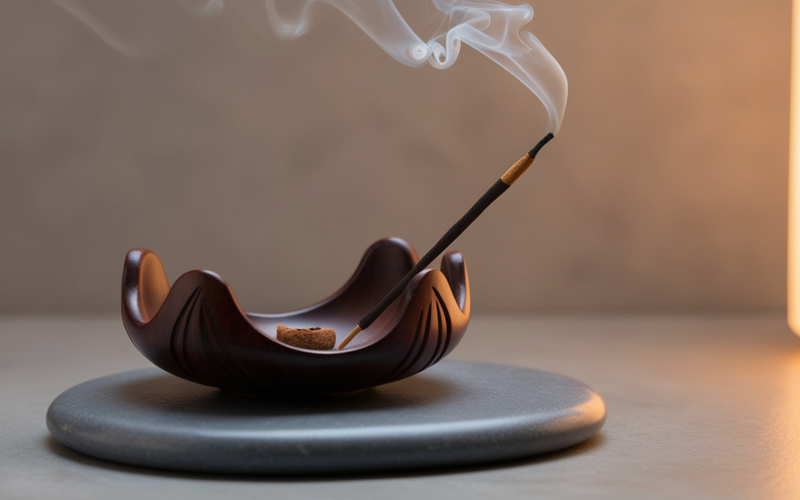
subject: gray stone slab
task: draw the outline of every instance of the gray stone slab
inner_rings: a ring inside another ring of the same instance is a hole
[[[58,396],[47,411],[47,426],[56,439],[70,448],[102,459],[160,469],[217,473],[262,474],[320,474],[455,466],[512,459],[558,450],[584,441],[601,429],[606,417],[605,404],[598,394],[583,383],[567,377],[548,372],[496,364],[446,360],[417,376],[352,395],[289,399],[235,395],[185,381],[154,368],[111,375],[79,384]]]

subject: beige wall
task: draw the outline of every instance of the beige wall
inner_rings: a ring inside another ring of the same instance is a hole
[[[513,162],[539,138],[545,120],[533,96],[518,82],[469,48],[449,71],[407,68],[390,59],[348,21],[334,14],[307,37],[288,43],[260,33],[240,14],[205,20],[163,5],[155,17],[142,8],[114,20],[122,36],[147,26],[150,36],[139,46],[158,50],[145,60],[121,56],[67,13],[44,0],[0,1],[0,312],[117,310],[122,259],[129,248],[146,245],[161,256],[171,280],[189,268],[211,268],[228,280],[246,309],[269,311],[292,309],[324,297],[346,280],[369,242],[388,235],[404,237],[422,253]],[[790,1],[700,0],[554,0],[537,2],[533,29],[560,62],[570,81],[570,100],[561,134],[541,154],[536,166],[457,242],[469,266],[476,310],[629,310],[774,309],[784,307]]]

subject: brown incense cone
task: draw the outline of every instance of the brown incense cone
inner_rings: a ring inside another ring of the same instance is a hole
[[[284,343],[295,347],[313,350],[330,350],[334,348],[336,340],[335,330],[328,328],[321,328],[317,327],[304,329],[300,329],[290,328],[283,325],[278,325],[277,330],[277,340]]]

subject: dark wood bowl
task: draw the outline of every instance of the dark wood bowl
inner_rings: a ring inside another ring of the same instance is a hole
[[[140,248],[129,251],[124,264],[122,291],[122,317],[128,335],[139,351],[157,366],[175,375],[197,383],[237,392],[339,393],[357,390],[406,378],[435,364],[455,348],[465,333],[470,317],[470,296],[466,266],[460,252],[449,252],[442,257],[441,271],[426,269],[415,276],[403,294],[370,326],[341,351],[314,351],[291,346],[276,340],[277,324],[296,328],[327,327],[336,329],[337,345],[367,312],[411,269],[418,259],[416,252],[403,240],[390,238],[378,241],[368,248],[354,274],[340,290],[321,302],[297,311],[279,314],[244,313],[226,282],[213,272],[198,270],[185,273],[170,287],[160,259],[150,250]]]

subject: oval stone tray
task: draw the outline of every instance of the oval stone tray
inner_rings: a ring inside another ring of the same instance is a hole
[[[515,459],[566,448],[588,439],[602,427],[606,417],[605,403],[597,393],[579,381],[550,372],[479,362],[445,361],[416,376],[349,395],[284,398],[236,395],[186,381],[154,368],[111,375],[75,386],[54,399],[47,413],[47,426],[56,439],[74,450],[106,460],[151,468],[208,473],[245,474],[329,474],[455,466]]]

